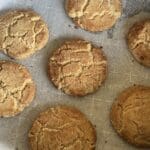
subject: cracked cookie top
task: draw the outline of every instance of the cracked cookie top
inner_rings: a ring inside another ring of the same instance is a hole
[[[119,135],[129,142],[136,146],[141,147],[149,147],[150,149],[150,87],[149,87],[138,85],[126,89],[124,92],[122,92],[114,103],[112,107],[111,114],[111,121],[113,126]]]
[[[86,30],[94,32],[102,31],[110,28],[115,24],[117,20],[121,15],[121,4],[120,0],[66,0],[66,10],[68,14],[78,26]]]
[[[97,48],[95,47],[90,43],[86,41],[82,40],[71,40],[63,43],[60,48],[56,50],[50,58],[49,63],[49,75],[51,80],[58,89],[60,89],[66,93],[70,95],[79,96],[83,96],[92,93],[98,89],[102,84],[106,77],[107,71],[107,62],[106,58],[103,53],[101,48]]]
[[[0,34],[1,32],[0,39],[0,49],[6,54],[15,59],[23,59],[30,56],[31,55],[38,50],[42,49],[46,44],[48,40],[49,35],[47,26],[40,16],[35,12],[31,10],[15,10],[7,12],[0,16]]]
[[[129,48],[131,51],[133,55],[136,59],[139,62],[144,65],[148,67],[150,67],[150,19],[145,20],[140,22],[135,23],[131,28],[129,31],[128,35],[127,36],[127,40]]]
[[[29,133],[29,139],[31,147],[32,150],[95,150],[96,142],[96,133],[95,129],[91,123],[85,116],[85,115],[75,108],[67,106],[63,106],[58,106],[52,107],[43,112],[42,112],[33,124],[33,125]]]
[[[7,61],[0,61],[0,117],[9,117],[14,116],[21,112],[24,108],[30,104],[34,97],[35,93],[35,86],[29,72],[24,66],[17,64],[13,62]]]

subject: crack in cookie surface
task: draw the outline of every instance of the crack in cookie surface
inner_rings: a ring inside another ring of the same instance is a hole
[[[34,12],[30,10],[14,10],[16,11],[11,11],[4,14],[0,16],[0,30],[2,33],[0,39],[0,48],[7,54],[11,57],[18,59],[26,58],[27,57],[34,53],[36,51],[44,47],[46,44],[48,40],[48,30],[47,26],[44,22],[39,15]]]
[[[63,106],[58,106],[50,108],[49,109],[42,113],[40,115],[33,124],[33,125],[29,133],[29,138],[32,150],[47,150],[51,149],[60,150],[64,149],[65,150],[77,150],[75,149],[82,150],[93,150],[95,149],[96,139],[96,133],[94,128],[92,125],[83,114],[76,109],[71,107]]]
[[[68,94],[75,95],[83,96],[87,94],[91,93],[95,91],[101,86],[104,81],[106,77],[107,71],[107,61],[105,56],[100,48],[96,48],[89,43],[85,41],[81,40],[75,40],[71,41],[68,41],[63,44],[59,49],[54,52],[49,61],[49,74],[51,79],[55,86],[62,90],[63,91]]]
[[[149,111],[150,103],[150,87],[142,86],[138,85],[140,86],[137,86],[131,87],[123,92],[117,99],[112,107],[111,116],[111,120],[114,127],[118,134],[128,141],[128,142],[140,147],[150,147],[150,140],[149,142],[150,136],[150,120],[148,119],[150,114],[150,109]]]
[[[150,67],[150,19],[149,19],[139,22],[136,23],[131,27],[127,36],[127,41],[129,48],[131,51],[131,52],[136,59],[137,61],[146,66]]]
[[[0,61],[1,70],[0,73],[0,115],[2,117],[8,117],[13,116],[21,112],[24,108],[30,104],[33,99],[35,91],[35,86],[31,77],[31,76],[26,68],[18,64],[12,63],[14,62],[4,61]]]
[[[70,0],[66,0],[66,10],[68,14],[73,20],[77,25],[86,30],[93,31],[93,32],[102,31],[111,28],[116,22],[121,15],[121,4],[120,0],[98,0],[73,0],[75,1]]]

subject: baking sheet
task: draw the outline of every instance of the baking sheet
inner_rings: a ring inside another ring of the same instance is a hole
[[[137,149],[129,145],[117,136],[111,126],[109,119],[109,113],[111,105],[117,95],[126,88],[134,84],[139,84],[150,85],[150,69],[143,67],[136,62],[128,51],[125,40],[125,35],[129,28],[135,21],[150,17],[150,0],[123,0],[123,14],[114,28],[107,31],[96,33],[90,33],[80,29],[76,29],[72,22],[65,13],[64,8],[64,0],[0,0],[0,11],[16,8],[31,8],[41,14],[49,26],[50,34],[50,40],[45,48],[26,60],[20,61],[16,61],[28,67],[37,85],[37,90],[36,97],[31,105],[18,116],[11,118],[0,118],[0,150],[29,150],[27,135],[32,123],[39,113],[40,112],[49,106],[56,104],[65,104],[75,106],[81,110],[93,123],[96,127],[98,137],[96,150],[135,150]],[[82,98],[77,98],[66,95],[54,88],[47,76],[47,64],[49,55],[61,42],[65,38],[72,38],[75,37],[80,37],[92,42],[98,46],[103,46],[104,51],[108,58],[109,64],[109,75],[104,85],[95,93]],[[0,54],[0,59],[10,59],[2,54]]]

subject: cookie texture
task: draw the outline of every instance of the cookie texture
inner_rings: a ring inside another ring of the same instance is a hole
[[[79,96],[83,96],[92,93],[98,89],[102,84],[106,77],[107,71],[107,62],[106,58],[103,53],[101,48],[97,48],[95,47],[90,43],[83,40],[72,40],[64,42],[59,49],[55,50],[49,61],[49,75],[51,80],[58,89],[60,89],[66,93],[70,95]]]
[[[86,30],[94,32],[102,31],[110,28],[113,26],[121,15],[121,4],[120,0],[66,0],[66,12],[68,13],[69,17],[71,17],[76,24],[78,26]]]
[[[29,133],[29,140],[31,147],[32,150],[93,150],[95,149],[96,141],[96,133],[95,129],[91,123],[85,116],[85,115],[75,108],[67,106],[63,106],[58,106],[52,107],[43,112],[42,112],[33,124],[33,125]]]
[[[127,89],[123,92],[122,92],[114,103],[112,107],[111,114],[111,121],[113,126],[119,135],[125,139],[125,140],[134,145],[138,147],[146,147],[150,148],[150,101],[150,87],[148,87],[140,85],[136,85]]]
[[[31,10],[12,10],[14,11],[9,11],[0,16],[0,33],[1,31],[0,40],[0,49],[6,54],[13,58],[18,59],[22,59],[28,57],[32,54],[41,49],[45,46],[48,40],[49,35],[47,25],[37,13]]]
[[[138,62],[148,67],[150,67],[150,19],[145,20],[140,22],[135,23],[131,28],[129,31],[127,38],[128,45],[131,52]]]
[[[30,104],[34,97],[35,93],[35,86],[29,72],[24,66],[17,64],[13,62],[7,61],[0,61],[0,117],[9,117],[14,116],[21,112],[26,107]]]

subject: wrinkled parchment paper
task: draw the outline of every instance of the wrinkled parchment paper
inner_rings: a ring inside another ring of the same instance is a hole
[[[19,115],[12,118],[0,118],[0,150],[28,150],[29,147],[27,135],[32,123],[40,112],[49,106],[57,104],[65,104],[75,106],[88,116],[88,117],[96,127],[98,139],[97,142],[97,150],[135,150],[137,149],[129,145],[117,136],[110,124],[109,115],[111,104],[119,93],[126,88],[134,84],[139,84],[150,85],[150,69],[144,67],[138,64],[133,58],[129,52],[125,40],[125,36],[130,26],[136,21],[138,21],[144,18],[150,17],[150,0],[123,0],[123,12],[122,16],[114,27],[108,31],[96,33],[90,33],[80,29],[76,29],[72,22],[65,13],[64,6],[64,0],[0,0],[0,11],[2,12],[9,9],[20,8],[31,8],[33,9],[43,16],[49,27],[50,33],[50,37],[49,42],[45,48],[29,58],[25,60],[16,62],[23,64],[28,67],[37,85],[37,91],[36,96],[32,104]],[[92,42],[98,46],[103,46],[104,51],[108,58],[109,66],[109,72],[108,77],[104,85],[95,93],[82,98],[71,97],[66,95],[54,88],[54,87],[49,80],[47,74],[47,66],[48,58],[53,49],[57,48],[58,46],[64,38],[72,38],[74,37],[80,37]],[[0,54],[0,59],[10,59],[2,54]]]

